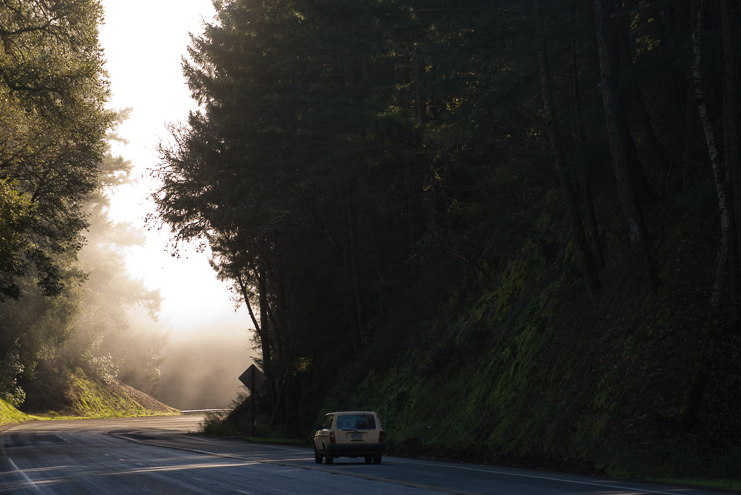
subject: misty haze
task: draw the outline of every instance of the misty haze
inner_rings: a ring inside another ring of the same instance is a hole
[[[159,388],[155,395],[158,400],[182,410],[218,408],[228,407],[231,403],[244,388],[238,378],[252,363],[250,356],[252,352],[247,329],[217,326],[187,333],[173,333],[161,352],[165,359],[161,367],[161,379]]]

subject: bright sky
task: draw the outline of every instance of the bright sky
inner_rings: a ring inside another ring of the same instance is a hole
[[[123,188],[113,196],[111,216],[115,221],[128,221],[143,228],[143,217],[155,209],[147,197],[153,186],[145,171],[158,163],[155,149],[159,138],[167,138],[166,123],[185,120],[188,110],[195,108],[181,72],[181,57],[186,54],[190,33],[201,33],[202,19],[211,20],[215,14],[210,0],[103,0],[107,22],[102,26],[100,39],[105,51],[113,96],[109,107],[117,109],[133,107],[132,117],[119,129],[119,134],[130,142],[126,146],[115,146],[113,151],[132,161],[138,183],[133,187]],[[160,289],[164,299],[160,320],[169,325],[175,333],[194,332],[208,328],[243,329],[253,326],[244,307],[235,314],[226,284],[215,279],[215,274],[208,264],[208,256],[190,249],[177,260],[164,251],[170,232],[151,230],[145,247],[132,249],[127,258],[127,268],[134,277],[144,279],[147,287]]]

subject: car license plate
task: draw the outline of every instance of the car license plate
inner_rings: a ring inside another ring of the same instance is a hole
[[[351,436],[351,441],[362,441],[363,439],[362,433],[352,433]]]

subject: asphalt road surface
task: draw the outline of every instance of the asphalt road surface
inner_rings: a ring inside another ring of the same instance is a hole
[[[362,459],[337,459],[332,466],[315,464],[312,449],[270,445],[192,435],[202,417],[194,416],[149,418],[30,422],[12,427],[1,434],[2,454],[0,458],[0,492],[31,494],[183,494],[323,494],[371,495],[392,494],[511,494],[534,495],[598,494],[603,495],[629,494],[698,495],[711,492],[681,488],[478,465],[426,461],[384,456],[382,465],[365,465]]]

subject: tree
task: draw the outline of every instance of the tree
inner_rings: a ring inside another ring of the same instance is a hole
[[[582,271],[588,291],[593,294],[599,289],[600,284],[594,259],[588,244],[581,217],[576,196],[574,192],[569,175],[558,129],[558,125],[553,104],[545,37],[540,42],[538,53],[544,109],[544,116],[547,124],[548,134],[561,188],[577,250],[580,267]],[[543,38],[543,18],[540,0],[535,0],[536,18],[538,33]]]
[[[4,276],[9,290],[17,296],[16,277],[34,271],[39,285],[48,296],[62,292],[61,269],[54,259],[63,252],[76,252],[82,245],[81,233],[87,225],[82,205],[98,186],[99,168],[106,150],[105,135],[113,123],[114,113],[103,109],[108,93],[104,73],[102,51],[98,45],[97,28],[103,14],[98,0],[24,2],[19,0],[5,0],[0,3],[0,36],[3,42],[3,53],[0,59],[0,130],[0,178],[34,205],[34,215],[30,218],[21,261],[16,266],[16,273],[6,272]]]
[[[594,0],[595,10],[595,24],[600,65],[603,103],[615,176],[628,234],[634,252],[641,268],[641,274],[647,285],[655,292],[660,282],[650,251],[648,233],[635,186],[636,182],[635,173],[631,173],[631,169],[638,169],[638,164],[630,162],[627,128],[622,124],[621,109],[617,101],[618,97],[616,85],[617,72],[614,42],[611,34],[610,17],[611,12],[607,7],[606,0]]]
[[[730,252],[732,248],[731,219],[726,197],[727,186],[720,161],[713,127],[709,117],[705,99],[701,72],[703,19],[702,8],[697,9],[697,25],[692,37],[694,58],[693,75],[696,101],[705,136],[709,156],[712,168],[720,215],[721,234],[711,299],[710,315],[701,352],[701,357],[680,413],[680,419],[685,429],[690,430],[696,422],[698,409],[710,371],[716,341],[724,325],[722,318],[723,295],[728,280]]]

